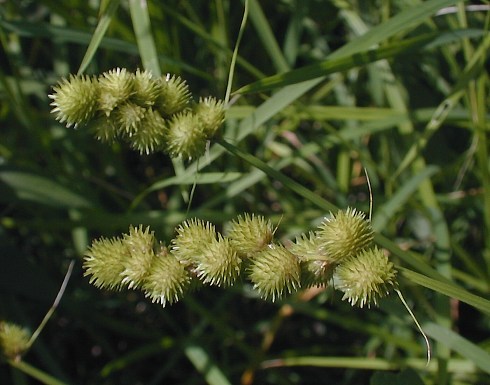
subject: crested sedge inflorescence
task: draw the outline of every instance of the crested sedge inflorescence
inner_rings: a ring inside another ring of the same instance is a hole
[[[72,75],[58,82],[49,96],[52,100],[52,113],[56,114],[56,119],[70,127],[88,126],[98,140],[109,142],[121,139],[127,142],[133,149],[146,154],[161,151],[168,153],[172,157],[182,157],[186,159],[193,159],[202,155],[205,151],[208,141],[217,136],[224,121],[224,102],[211,97],[201,98],[197,103],[193,101],[187,82],[178,76],[169,74],[161,77],[154,77],[151,72],[138,70],[134,73],[117,67],[98,76],[80,75]]]
[[[29,349],[31,334],[27,329],[16,324],[4,321],[0,321],[0,358],[11,360],[20,360],[23,354]]]
[[[117,238],[95,240],[87,251],[84,260],[85,275],[90,276],[90,282],[100,288],[118,290],[125,288],[142,290],[151,300],[164,306],[178,301],[190,290],[206,285],[228,287],[236,283],[242,275],[250,282],[261,298],[274,301],[300,289],[316,286],[326,286],[336,281],[335,288],[343,292],[343,299],[361,307],[379,304],[378,300],[397,287],[396,271],[385,252],[373,245],[374,233],[370,222],[364,214],[352,208],[348,208],[326,218],[316,230],[299,236],[290,244],[285,245],[274,239],[275,230],[269,220],[259,215],[244,214],[231,221],[222,235],[211,222],[195,218],[187,220],[177,226],[174,237],[167,246],[157,241],[152,231],[147,227],[130,227],[129,232]]]

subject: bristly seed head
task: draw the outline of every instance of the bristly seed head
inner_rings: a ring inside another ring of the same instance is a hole
[[[51,112],[56,114],[56,119],[61,123],[66,123],[66,127],[76,126],[87,123],[96,113],[99,94],[99,87],[96,79],[92,77],[85,75],[76,76],[70,75],[69,79],[62,79],[57,85],[53,87],[54,94],[47,95],[54,101],[50,104],[54,107]]]
[[[244,258],[252,257],[260,251],[265,249],[272,241],[274,233],[271,222],[263,217],[263,216],[245,213],[247,214],[237,216],[237,219],[232,221],[231,226],[228,232],[228,236],[234,246]]]
[[[128,288],[140,288],[142,283],[149,271],[152,263],[155,256],[154,249],[155,240],[153,231],[150,232],[149,226],[143,230],[143,226],[141,224],[138,228],[130,226],[129,234],[124,234],[123,238],[123,242],[129,251],[130,257],[123,260],[124,271],[122,273],[123,278],[122,283],[128,285]]]
[[[90,283],[99,288],[118,290],[122,287],[122,274],[125,269],[124,265],[126,260],[131,258],[129,251],[120,238],[107,239],[101,238],[92,242],[92,244],[86,252],[83,264],[85,271],[84,276],[90,275]]]
[[[142,289],[145,293],[146,297],[150,298],[152,302],[160,303],[164,308],[168,302],[169,305],[180,300],[184,295],[188,289],[191,283],[191,279],[189,274],[185,267],[166,247],[162,246],[153,260],[148,274],[145,278],[142,285]]]
[[[292,293],[300,288],[300,268],[298,259],[282,245],[275,244],[271,244],[260,252],[251,260],[252,264],[249,268],[249,278],[262,298],[274,301],[282,297],[283,295]]]
[[[159,92],[155,106],[166,119],[185,110],[187,107],[191,99],[191,94],[188,88],[187,82],[178,76],[167,74],[167,76],[163,77],[159,80]]]
[[[334,261],[338,263],[345,259],[355,255],[365,249],[371,247],[374,236],[374,232],[372,227],[370,221],[365,218],[365,214],[353,208],[348,208],[344,211],[342,210],[330,218],[328,218],[321,224],[317,234],[321,246],[326,254]]]
[[[207,139],[205,133],[199,125],[199,122],[196,116],[192,112],[188,111],[174,115],[168,124],[168,129],[165,136],[166,146],[166,150],[169,155],[174,158],[181,157],[189,160],[197,158],[205,153]]]
[[[124,68],[117,68],[106,72],[105,72],[98,78],[100,90],[99,101],[99,109],[109,116],[115,108],[123,103],[133,94],[134,74],[130,73]]]
[[[362,308],[366,304],[369,308],[371,304],[377,305],[379,298],[386,296],[391,290],[397,287],[396,276],[397,272],[385,253],[376,247],[361,251],[358,255],[350,257],[342,262],[337,268],[335,272],[339,282],[336,287],[340,290],[344,292],[343,300],[347,299],[353,306],[357,305]]]
[[[297,237],[295,242],[289,249],[299,260],[301,264],[301,281],[303,287],[312,287],[316,286],[320,287],[327,286],[332,279],[334,270],[337,265],[325,252],[317,235],[313,232],[309,232],[308,234],[302,234],[301,236]]]

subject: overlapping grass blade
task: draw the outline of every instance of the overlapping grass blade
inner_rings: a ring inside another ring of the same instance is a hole
[[[437,44],[446,44],[445,41],[449,38],[457,39],[470,35],[481,34],[481,32],[468,30],[455,35],[454,31],[448,32],[437,32],[429,33],[412,38],[396,42],[377,48],[358,53],[348,56],[343,56],[336,58],[331,57],[324,61],[298,69],[268,77],[243,87],[236,91],[237,94],[243,94],[255,92],[261,92],[325,76],[337,72],[345,71],[355,67],[362,66],[379,60],[392,58],[397,56],[411,54],[421,50],[426,47],[434,48]]]
[[[154,76],[158,77],[161,76],[161,71],[156,48],[152,32],[151,31],[151,24],[146,1],[134,0],[130,0],[129,5],[132,21],[140,56],[145,69],[152,72]]]
[[[488,364],[490,361],[490,354],[486,351],[455,332],[434,323],[428,323],[423,326],[424,331],[432,338],[474,363],[478,368],[486,373],[490,374],[490,367]]]
[[[78,71],[78,74],[82,74],[86,69],[96,52],[109,26],[111,21],[115,14],[120,4],[120,0],[110,0],[104,4],[103,10],[100,15],[99,21],[90,41],[89,45],[83,58]]]

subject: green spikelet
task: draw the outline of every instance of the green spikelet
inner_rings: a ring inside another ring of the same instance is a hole
[[[185,112],[183,113],[179,113],[173,116],[168,125],[168,129],[165,136],[166,146],[166,150],[169,155],[174,158],[180,157],[191,160],[203,155],[205,151],[207,139],[204,131],[199,126],[198,118],[192,112]]]
[[[62,79],[53,89],[54,93],[47,96],[53,100],[51,104],[54,107],[51,112],[56,114],[56,119],[61,123],[66,123],[67,127],[75,126],[75,128],[79,125],[87,123],[95,115],[97,108],[97,103],[99,95],[99,86],[96,79],[85,75],[76,76],[70,75],[69,79]]]
[[[187,108],[191,98],[191,95],[186,82],[178,76],[167,74],[166,76],[161,78],[159,82],[159,92],[155,106],[161,113],[166,118],[183,111]]]
[[[143,118],[138,128],[127,140],[131,145],[132,148],[142,153],[150,154],[164,147],[166,132],[167,134],[168,128],[166,123],[157,110],[147,109]]]
[[[145,293],[146,297],[150,298],[152,302],[160,303],[164,308],[167,303],[171,304],[180,300],[189,288],[191,281],[189,274],[182,263],[171,253],[169,252],[167,248],[162,246],[154,258],[148,273],[143,282],[142,289]]]
[[[90,122],[89,127],[94,134],[97,140],[108,143],[112,143],[116,140],[120,133],[120,128],[116,124],[115,119],[111,119],[104,115],[103,115],[96,118]]]
[[[203,283],[222,287],[231,286],[236,280],[240,273],[241,260],[236,251],[232,246],[230,242],[227,238],[223,238],[221,234],[218,234],[218,238],[208,243],[203,244],[201,252],[196,259],[194,270],[197,276]]]
[[[260,251],[265,249],[272,241],[274,232],[271,223],[262,216],[251,215],[247,214],[237,216],[237,219],[232,221],[230,228],[228,232],[228,236],[231,240],[232,244],[240,253],[244,257],[252,257]]]
[[[372,244],[374,233],[370,222],[365,218],[365,214],[353,208],[348,208],[344,211],[341,211],[324,221],[317,232],[320,244],[324,251],[333,261],[338,262],[355,255],[364,249],[369,248]]]
[[[339,283],[335,286],[344,293],[343,300],[348,300],[353,306],[357,305],[362,308],[366,304],[369,308],[371,304],[377,305],[379,298],[386,296],[390,290],[397,287],[396,276],[397,273],[393,265],[383,251],[374,246],[374,248],[362,251],[356,256],[351,256],[340,264],[336,270],[336,275]]]
[[[121,288],[125,261],[131,257],[126,246],[121,239],[117,238],[109,239],[101,238],[94,241],[85,254],[83,265],[85,271],[84,276],[90,275],[90,283],[99,288],[118,290]]]
[[[194,218],[185,221],[176,228],[177,233],[176,237],[172,240],[172,253],[184,264],[188,266],[198,264],[203,252],[203,246],[211,244],[216,240],[217,234],[214,225],[209,222]]]
[[[127,102],[122,103],[113,111],[114,117],[112,120],[115,122],[117,129],[118,133],[122,136],[130,138],[139,132],[142,125],[142,122],[145,116],[147,109],[136,104],[131,102]]]
[[[99,102],[99,109],[109,116],[115,108],[123,103],[133,94],[134,75],[130,73],[124,68],[117,68],[106,72],[105,72],[98,78],[100,87]]]
[[[124,269],[122,273],[122,283],[128,286],[128,288],[140,288],[142,283],[149,271],[151,265],[155,256],[154,251],[154,244],[155,242],[154,233],[150,231],[148,226],[144,231],[141,225],[137,228],[130,226],[129,234],[124,234],[123,238],[123,242],[129,252],[130,257],[123,260]]]
[[[295,242],[289,249],[299,260],[301,264],[301,281],[303,287],[326,286],[331,281],[336,264],[323,250],[320,240],[314,232],[310,232],[309,234],[303,234],[299,237],[297,237]]]
[[[300,268],[298,259],[282,245],[271,244],[261,251],[251,260],[252,264],[249,268],[249,278],[262,298],[274,301],[282,297],[283,295],[292,293],[300,288]]]
[[[2,356],[8,359],[18,361],[24,353],[28,350],[29,346],[30,334],[28,330],[15,324],[3,321],[0,321],[0,352]]]
[[[132,100],[140,106],[145,107],[149,107],[154,106],[160,92],[160,83],[159,79],[155,78],[149,70],[142,71],[137,69],[135,73]]]
[[[207,138],[210,139],[217,135],[218,132],[222,125],[225,120],[225,116],[224,105],[223,101],[217,99],[212,97],[208,97],[206,98],[201,98],[199,102],[196,106],[194,112],[200,122],[200,126],[205,133]]]

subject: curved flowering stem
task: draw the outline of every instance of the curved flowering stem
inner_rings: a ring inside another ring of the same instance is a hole
[[[224,101],[225,105],[228,105],[230,98],[236,61],[238,54],[238,48],[241,41],[246,24],[248,16],[249,4],[249,0],[245,0],[243,16],[235,46],[231,60],[227,87]]]
[[[52,305],[46,314],[38,327],[34,332],[30,338],[28,342],[26,350],[30,348],[40,334],[43,329],[55,311],[59,304],[64,293],[72,273],[75,261],[73,259],[69,265],[63,281],[61,286],[55,299]]]
[[[55,311],[64,293],[73,269],[74,261],[71,261],[59,291],[52,305],[37,328],[32,334],[25,328],[16,324],[4,321],[0,321],[0,358],[4,358],[14,366],[17,363],[21,362],[23,356],[31,347]]]
[[[41,383],[47,385],[68,385],[68,384],[57,379],[24,361],[20,360],[8,360],[7,362],[13,367],[24,373],[37,380]]]
[[[402,303],[410,315],[416,325],[416,326],[422,335],[426,344],[427,350],[427,356],[426,367],[428,367],[430,363],[431,359],[431,348],[430,343],[427,336],[423,330],[420,324],[416,318],[414,314],[406,302],[400,290],[396,289],[395,290],[395,291],[399,297]]]

